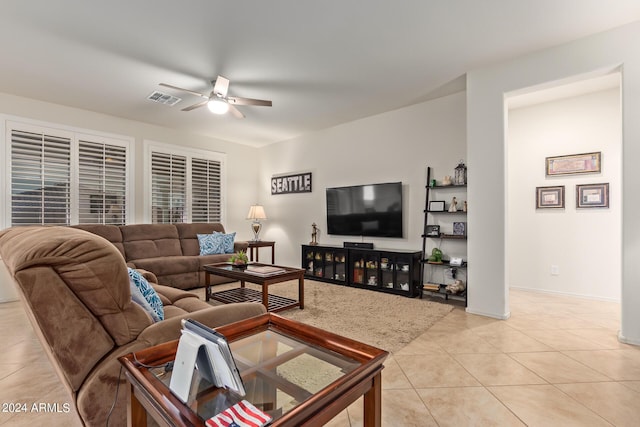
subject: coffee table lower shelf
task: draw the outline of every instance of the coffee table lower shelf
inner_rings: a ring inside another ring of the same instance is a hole
[[[252,289],[243,287],[216,292],[211,294],[211,299],[227,304],[242,302],[251,302],[262,303],[262,292]],[[268,301],[268,312],[274,312],[281,311],[299,306],[300,305],[298,301],[277,295],[269,294]]]

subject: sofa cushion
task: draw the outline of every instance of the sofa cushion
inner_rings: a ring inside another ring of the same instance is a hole
[[[186,298],[199,298],[197,294],[177,289],[173,287],[155,284],[151,284],[164,302],[165,298],[168,304],[173,304],[177,301]]]
[[[163,303],[153,287],[149,283],[142,275],[134,269],[128,268],[129,277],[132,299],[136,303],[145,309],[150,315],[154,322],[164,320],[164,314]]]
[[[123,244],[125,251],[127,261],[133,261],[138,259],[156,257],[178,256],[182,255],[182,251],[176,227],[171,224],[137,224],[135,225],[126,225],[120,227],[123,238]],[[157,271],[153,269],[142,266],[142,267],[151,271],[157,274]]]
[[[207,309],[211,307],[208,303],[197,298],[186,298],[176,301],[174,306],[183,310],[188,313],[196,312],[200,310]]]
[[[153,257],[136,259],[130,260],[135,264],[136,268],[152,271],[157,276],[160,283],[167,284],[161,278],[165,276],[179,274],[189,272],[197,272],[199,268],[198,257],[196,256],[167,256],[163,257]]]

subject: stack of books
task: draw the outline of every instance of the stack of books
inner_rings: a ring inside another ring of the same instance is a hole
[[[425,290],[434,291],[439,291],[440,287],[440,285],[432,283],[425,283],[423,286],[424,291]]]
[[[285,270],[279,267],[275,266],[258,266],[250,265],[246,268],[246,272],[260,276],[268,276],[286,272]]]

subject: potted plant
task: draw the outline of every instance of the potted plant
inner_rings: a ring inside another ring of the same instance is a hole
[[[245,267],[248,263],[248,257],[245,251],[241,250],[232,255],[229,260],[230,263],[237,267]]]

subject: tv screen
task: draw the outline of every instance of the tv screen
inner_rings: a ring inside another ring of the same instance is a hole
[[[372,236],[381,237],[403,237],[402,218],[402,182],[376,184],[330,188],[326,188],[327,212],[327,233],[334,235]]]

